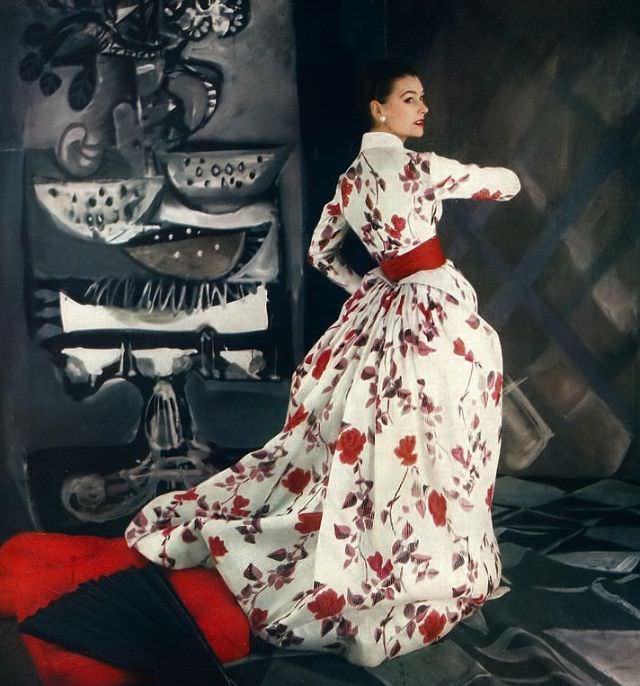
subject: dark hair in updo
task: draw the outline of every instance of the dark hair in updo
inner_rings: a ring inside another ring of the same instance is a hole
[[[369,105],[372,100],[377,100],[384,103],[390,94],[396,80],[405,76],[414,76],[420,78],[416,69],[410,65],[389,59],[378,59],[365,65],[359,76],[356,91],[356,108],[364,126],[370,127],[374,124]]]

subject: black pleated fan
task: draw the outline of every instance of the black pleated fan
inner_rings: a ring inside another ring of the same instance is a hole
[[[119,667],[147,674],[154,677],[156,683],[214,686],[236,686],[227,673],[164,574],[154,564],[141,568],[130,568],[83,584],[24,620],[19,627],[21,631],[71,650]]]

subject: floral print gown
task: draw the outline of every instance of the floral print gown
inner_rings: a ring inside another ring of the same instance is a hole
[[[127,542],[152,561],[167,567],[216,566],[248,617],[253,634],[281,647],[335,651],[357,665],[373,666],[437,640],[490,598],[500,595],[501,562],[491,520],[492,497],[501,441],[502,357],[498,333],[478,315],[476,292],[451,261],[391,283],[377,266],[361,278],[341,259],[340,244],[351,227],[377,261],[402,254],[435,235],[445,199],[508,200],[520,190],[518,178],[510,169],[469,166],[437,155],[410,151],[393,133],[364,133],[360,153],[338,181],[335,196],[324,208],[309,248],[309,262],[350,293],[337,319],[316,342],[293,373],[287,417],[281,432],[261,447],[192,489],[158,496],[139,512],[126,531]]]

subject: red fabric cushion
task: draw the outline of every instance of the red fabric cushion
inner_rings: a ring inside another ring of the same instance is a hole
[[[12,537],[0,547],[0,616],[14,616],[21,621],[85,581],[107,575],[132,566],[143,566],[149,562],[126,544],[123,538],[109,539],[90,536],[73,536],[60,534],[24,533]],[[221,661],[228,662],[246,656],[249,652],[249,625],[246,617],[216,570],[197,569],[170,571],[169,580]],[[24,641],[33,659],[44,686],[129,686],[143,681],[139,675],[69,651],[23,633]]]

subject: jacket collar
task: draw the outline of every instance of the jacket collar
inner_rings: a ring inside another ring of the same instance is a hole
[[[404,149],[406,149],[401,139],[394,134],[375,131],[377,132],[366,132],[363,136],[360,151],[366,150],[371,148],[386,147]]]

